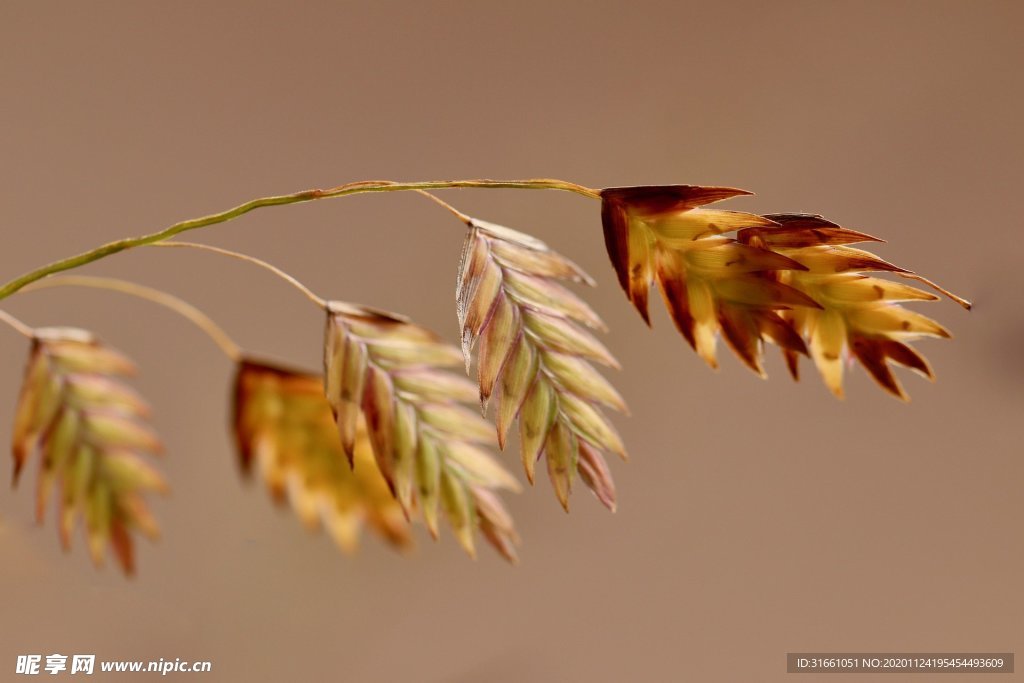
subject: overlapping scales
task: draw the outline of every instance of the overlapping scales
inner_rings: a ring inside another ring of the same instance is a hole
[[[432,535],[438,535],[438,509],[443,509],[461,545],[472,556],[476,529],[508,560],[514,560],[517,537],[510,517],[495,493],[500,490],[519,490],[518,482],[497,462],[488,449],[494,438],[490,427],[477,412],[464,404],[476,401],[477,391],[471,382],[445,369],[462,363],[459,350],[441,341],[435,334],[395,314],[333,301],[329,306],[325,344],[326,397],[334,413],[344,452],[353,459],[360,416],[364,416],[376,463],[398,501],[408,515],[419,509]]]
[[[786,311],[783,316],[807,341],[814,362],[829,389],[837,396],[843,396],[843,369],[850,358],[856,358],[882,388],[897,397],[907,400],[908,396],[892,371],[890,362],[907,367],[930,379],[934,376],[928,362],[909,343],[923,337],[949,338],[950,334],[941,324],[919,313],[901,306],[900,302],[937,300],[939,296],[904,283],[864,273],[887,273],[924,282],[968,308],[970,304],[909,271],[886,261],[871,253],[848,245],[882,240],[863,233],[843,228],[819,216],[800,214],[769,215],[781,228],[740,230],[738,237],[742,242],[778,252],[800,263],[805,269],[779,272],[779,279],[817,301],[822,308]],[[787,364],[794,378],[798,377],[798,357],[784,348]]]
[[[406,548],[412,541],[410,524],[375,464],[365,425],[361,420],[357,426],[353,446],[356,468],[351,467],[341,447],[332,413],[324,395],[323,382],[319,376],[246,359],[237,368],[234,393],[233,430],[243,472],[250,474],[255,469],[277,502],[288,501],[301,520],[312,529],[320,523],[342,550],[349,552],[356,550],[363,528],[368,527],[394,546]]]
[[[681,186],[610,188],[602,191],[604,233],[608,252],[625,293],[649,325],[648,302],[650,288],[656,281],[677,329],[710,367],[717,367],[716,343],[719,332],[746,365],[763,377],[761,340],[766,338],[795,353],[807,353],[805,343],[781,317],[778,312],[794,308],[817,308],[817,302],[779,280],[772,273],[804,267],[787,256],[721,236],[728,232],[746,228],[767,228],[776,225],[772,220],[755,214],[702,208],[706,204],[749,193],[734,188]]]
[[[759,215],[702,208],[712,202],[749,193],[731,188],[684,186],[610,188],[601,192],[606,245],[624,291],[646,321],[650,284],[657,282],[676,326],[707,364],[716,367],[715,342],[719,332],[746,365],[763,377],[763,340],[779,344],[795,378],[800,354],[811,356],[831,391],[841,397],[844,358],[855,357],[884,389],[904,400],[907,396],[889,367],[890,360],[931,378],[931,367],[908,343],[924,336],[949,337],[949,333],[936,322],[897,303],[938,299],[935,295],[903,283],[863,274],[867,272],[886,272],[924,283],[968,308],[970,304],[922,277],[849,244],[881,240],[808,214]],[[735,239],[723,234],[736,231]]]
[[[145,461],[144,455],[159,453],[163,447],[154,432],[144,423],[150,412],[146,404],[121,378],[134,374],[136,366],[124,356],[101,344],[87,331],[69,328],[35,329],[30,357],[20,396],[13,433],[14,478],[16,483],[23,467],[34,452],[39,454],[36,515],[41,522],[55,486],[57,490],[60,538],[65,548],[69,548],[77,519],[84,518],[90,554],[96,566],[102,564],[108,543],[126,575],[134,572],[134,543],[131,532],[135,531],[154,539],[160,531],[142,496],[148,492],[166,492],[165,479]]]
[[[615,486],[602,451],[627,456],[622,440],[599,406],[627,411],[621,396],[590,363],[619,368],[611,354],[587,329],[605,329],[601,320],[585,302],[560,283],[567,282],[594,284],[579,267],[530,235],[472,218],[460,262],[456,299],[467,369],[475,347],[480,401],[485,410],[490,397],[497,395],[496,422],[499,445],[503,448],[512,424],[518,419],[522,463],[530,481],[534,482],[536,461],[546,456],[548,475],[559,501],[568,510],[570,492],[577,474],[603,504],[615,510]]]

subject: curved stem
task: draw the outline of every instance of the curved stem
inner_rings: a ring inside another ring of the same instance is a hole
[[[0,320],[8,325],[19,333],[28,338],[33,338],[35,334],[33,328],[13,316],[5,311],[0,310]]]
[[[228,334],[203,312],[181,299],[163,291],[128,281],[112,278],[88,276],[62,276],[49,278],[23,287],[25,292],[63,286],[88,287],[116,291],[156,303],[176,312],[197,326],[213,340],[230,360],[237,362],[243,357],[241,348]]]
[[[467,225],[472,224],[472,219],[468,215],[464,214],[453,206],[436,196],[423,190],[418,190],[417,192],[434,202],[454,215],[459,220]]]
[[[8,297],[31,283],[52,274],[72,269],[134,247],[160,242],[180,233],[228,221],[260,208],[300,203],[363,193],[445,189],[452,188],[492,188],[558,190],[571,192],[592,198],[600,197],[598,190],[573,183],[554,179],[500,180],[476,179],[399,183],[388,181],[362,181],[338,186],[327,190],[315,189],[290,194],[258,198],[222,212],[177,223],[157,232],[141,236],[113,241],[77,255],[60,260],[24,274],[0,286],[0,300]]]
[[[149,245],[149,246],[166,248],[170,247],[189,248],[212,252],[227,256],[259,266],[273,273],[295,287],[320,308],[327,310],[327,301],[315,293],[297,279],[279,268],[263,260],[238,252],[206,244],[180,241],[169,241]]]
[[[546,189],[567,191],[591,198],[600,198],[600,190],[567,181],[546,178],[519,180],[503,180],[485,179],[426,181],[407,183],[383,180],[371,180],[348,183],[323,191],[327,195],[334,196],[366,192],[380,192],[463,188],[490,189]]]

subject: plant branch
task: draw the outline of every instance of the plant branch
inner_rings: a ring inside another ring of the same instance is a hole
[[[88,276],[59,276],[24,286],[25,292],[63,286],[71,286],[95,288],[116,291],[156,303],[172,310],[192,322],[212,339],[230,360],[237,362],[241,360],[243,354],[240,346],[219,326],[210,318],[197,308],[181,299],[166,292],[128,281],[112,278]]]
[[[318,295],[297,279],[279,268],[261,259],[238,252],[206,244],[181,241],[169,241],[148,245],[154,247],[172,247],[197,249],[227,256],[256,265],[273,273],[296,288],[321,309],[327,310],[327,301]]]
[[[258,198],[222,212],[176,223],[160,231],[141,236],[113,241],[77,255],[57,261],[27,273],[0,286],[0,300],[8,297],[31,283],[58,272],[70,270],[131,248],[160,242],[183,232],[229,221],[259,208],[300,203],[364,193],[469,188],[543,189],[567,191],[593,198],[600,197],[597,190],[573,183],[554,179],[500,180],[476,179],[398,183],[387,181],[363,181],[342,185],[325,190],[315,189],[290,194]]]
[[[467,225],[471,224],[472,220],[468,215],[464,214],[449,203],[430,193],[419,189],[418,193],[429,199],[454,215],[460,221]]]
[[[28,338],[33,338],[35,334],[33,328],[13,316],[5,311],[0,310],[0,321],[4,322],[19,333]]]

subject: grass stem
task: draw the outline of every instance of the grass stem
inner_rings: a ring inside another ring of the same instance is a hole
[[[181,241],[169,241],[148,245],[155,247],[165,247],[190,248],[224,255],[256,265],[273,273],[290,284],[301,292],[309,299],[320,308],[326,310],[327,306],[327,301],[316,294],[309,288],[294,277],[277,267],[261,259],[238,252],[206,244]]]
[[[315,189],[288,194],[258,198],[222,212],[176,223],[162,230],[137,237],[126,238],[107,243],[88,251],[49,264],[24,274],[0,286],[0,300],[12,295],[31,283],[58,272],[70,270],[131,248],[161,242],[181,233],[229,221],[260,208],[293,204],[365,193],[466,188],[557,190],[570,192],[591,198],[599,198],[598,190],[566,181],[544,178],[521,180],[494,180],[486,179],[430,181],[404,183],[378,180],[349,183],[325,190]]]
[[[71,275],[47,278],[24,287],[25,292],[63,286],[86,287],[116,291],[143,299],[165,307],[179,314],[194,324],[211,338],[230,360],[237,362],[243,357],[242,349],[224,330],[205,314],[194,306],[175,296],[163,291],[128,281],[113,278],[90,276],[78,276]]]
[[[34,330],[29,326],[5,311],[0,310],[0,320],[8,325],[22,335],[30,339],[34,337]]]

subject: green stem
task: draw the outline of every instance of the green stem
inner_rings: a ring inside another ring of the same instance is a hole
[[[471,180],[433,181],[406,183],[397,183],[389,181],[364,181],[346,184],[325,190],[315,189],[284,195],[266,197],[255,199],[223,212],[176,223],[160,231],[138,237],[117,240],[80,254],[51,263],[14,279],[0,287],[0,300],[8,297],[29,284],[54,273],[70,270],[131,248],[160,242],[183,232],[229,221],[259,208],[286,205],[372,192],[414,191],[459,188],[551,189],[571,192],[593,198],[599,197],[599,191],[570,182],[552,179],[535,179],[506,181],[479,179]]]

